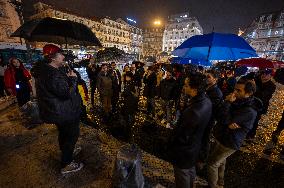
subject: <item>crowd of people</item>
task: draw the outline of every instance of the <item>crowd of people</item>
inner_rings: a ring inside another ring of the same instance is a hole
[[[58,140],[62,156],[62,166],[61,173],[65,174],[78,171],[83,168],[83,163],[78,163],[73,160],[74,156],[80,152],[81,148],[75,146],[79,136],[79,123],[82,117],[86,118],[86,101],[90,99],[91,105],[95,106],[94,94],[98,91],[103,108],[103,123],[108,124],[114,113],[119,113],[125,118],[125,129],[130,140],[132,127],[135,120],[135,114],[138,110],[139,95],[147,98],[147,111],[148,118],[155,118],[155,99],[161,100],[165,115],[163,119],[167,128],[172,129],[172,135],[168,142],[168,154],[174,168],[176,187],[181,188],[193,187],[194,180],[196,175],[196,167],[207,165],[209,187],[215,188],[224,185],[224,178],[226,159],[241,148],[244,141],[248,144],[255,142],[255,137],[261,116],[267,113],[269,102],[276,88],[273,76],[283,75],[283,69],[276,70],[266,69],[253,72],[241,76],[234,74],[234,70],[218,69],[189,65],[165,65],[156,63],[147,67],[141,62],[135,61],[131,64],[126,64],[121,72],[115,62],[99,65],[92,60],[87,68],[90,86],[90,97],[88,95],[86,84],[77,72],[65,64],[62,50],[57,46],[50,44],[43,47],[44,60],[36,63],[30,73],[25,69],[21,61],[16,58],[11,58],[8,67],[0,66],[1,96],[4,95],[4,87],[8,94],[17,96],[20,107],[30,100],[31,86],[31,74],[35,80],[36,95],[42,120],[47,123],[55,124],[59,132]],[[273,134],[273,142],[277,144],[277,139],[284,127],[283,113],[282,118],[278,125],[277,129]],[[272,149],[268,148],[264,152],[270,155]],[[284,147],[279,155],[284,159]],[[283,84],[283,78],[276,80]],[[123,108],[119,107],[119,103],[123,103]]]

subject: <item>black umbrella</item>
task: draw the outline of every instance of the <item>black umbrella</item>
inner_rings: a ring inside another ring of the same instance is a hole
[[[90,28],[83,24],[67,20],[58,19],[54,18],[47,17],[42,19],[37,19],[26,22],[15,31],[10,37],[18,37],[26,39],[29,41],[45,42],[49,42],[59,44],[66,44],[86,46],[102,46],[100,42]]]
[[[120,58],[125,55],[125,52],[124,51],[119,49],[115,47],[108,47],[110,48],[106,48],[102,50],[99,50],[96,55],[96,61],[99,62],[107,61],[116,60],[119,58]]]

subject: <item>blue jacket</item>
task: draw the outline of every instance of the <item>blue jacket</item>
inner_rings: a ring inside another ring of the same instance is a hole
[[[241,100],[236,100],[235,102],[231,103],[225,101],[222,105],[220,112],[221,117],[223,117],[223,119],[217,122],[215,135],[217,140],[224,146],[238,151],[241,146],[243,141],[246,137],[247,133],[251,130],[257,114],[257,110],[255,106],[255,99],[252,97],[249,98]],[[240,126],[240,128],[234,129],[230,129],[228,126],[233,123],[235,123]]]

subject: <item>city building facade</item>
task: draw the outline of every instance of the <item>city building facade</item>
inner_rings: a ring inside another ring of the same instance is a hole
[[[168,20],[165,26],[165,29],[163,35],[163,41],[162,50],[169,53],[171,52],[183,42],[187,39],[195,35],[199,35],[203,34],[203,30],[198,21],[195,17],[189,17],[189,13],[187,12],[185,13],[177,14],[169,16]]]
[[[137,27],[130,24],[128,24],[129,26],[130,38],[131,44],[130,42],[130,47],[129,54],[130,54],[136,58],[136,59],[140,59],[141,55],[142,57],[143,49],[143,30]]]
[[[131,41],[130,38],[130,34],[129,29],[126,23],[119,19],[117,20],[113,20],[107,17],[102,19],[101,20],[101,21],[103,29],[103,40],[102,40],[104,48],[105,47],[115,47],[124,51],[129,54]]]
[[[158,54],[162,52],[163,39],[164,27],[162,26],[155,26],[157,27],[148,28],[144,29],[143,40],[144,38],[143,47],[143,56],[144,58],[157,57]]]
[[[1,49],[6,48],[15,48],[16,46],[20,46],[21,42],[20,38],[10,37],[10,36],[14,31],[20,27],[21,23],[20,19],[18,15],[18,14],[13,6],[9,1],[5,0],[0,0],[0,47]]]
[[[265,13],[259,16],[253,21],[249,27],[247,27],[242,35],[250,44],[257,52],[259,56],[264,57],[269,59],[284,60],[284,9],[274,12],[269,13]]]
[[[65,10],[59,10],[57,7],[56,9],[49,5],[39,2],[34,4],[35,14],[30,17],[30,19],[34,19],[47,17],[51,17],[70,20],[84,24],[90,28],[96,35],[104,47],[115,47],[129,54],[136,53],[138,58],[142,53],[142,30],[127,23],[120,18],[115,20],[110,18],[111,17],[106,17],[101,19],[95,18],[89,18],[77,15],[74,14]]]

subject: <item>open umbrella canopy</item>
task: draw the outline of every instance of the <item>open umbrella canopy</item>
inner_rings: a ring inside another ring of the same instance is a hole
[[[186,58],[173,57],[171,60],[172,65],[173,64],[177,63],[178,64],[192,64],[204,66],[211,66],[211,63],[209,61],[199,60],[194,59]]]
[[[26,22],[15,31],[10,37],[20,37],[28,40],[29,41],[46,42],[50,42],[58,44],[66,44],[86,46],[102,46],[100,42],[90,28],[83,24],[67,20],[52,18],[47,17],[47,18],[31,20]]]
[[[124,51],[114,47],[110,47],[108,48],[104,48],[103,50],[99,50],[96,55],[96,61],[98,62],[102,62],[107,61],[116,60],[126,54],[125,53]]]
[[[274,61],[263,58],[251,58],[247,59],[243,59],[236,62],[236,65],[239,66],[253,67],[257,67],[262,69],[269,68],[278,68],[282,66],[283,66],[283,62],[278,61]]]
[[[234,61],[240,59],[251,57],[258,57],[255,51],[243,38],[238,36],[234,34],[229,34],[217,33],[213,33],[202,35],[197,35],[190,38],[184,42],[171,53],[174,55],[183,58],[197,59],[203,61],[221,60],[228,61]]]

